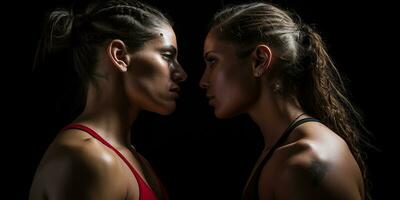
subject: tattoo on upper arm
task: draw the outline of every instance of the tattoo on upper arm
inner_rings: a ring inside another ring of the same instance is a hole
[[[312,160],[311,163],[310,167],[312,183],[314,186],[318,186],[319,185],[326,174],[329,168],[329,167],[327,164],[317,160]]]

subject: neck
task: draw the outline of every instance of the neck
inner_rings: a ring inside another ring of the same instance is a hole
[[[260,97],[255,105],[248,112],[250,116],[260,128],[263,135],[264,139],[265,148],[269,148],[276,143],[279,138],[289,125],[295,119],[304,112],[295,100],[290,100],[283,97],[272,94],[268,94],[264,93]]]
[[[138,108],[132,108],[122,93],[121,95],[121,89],[113,86],[117,84],[108,83],[102,85],[99,80],[99,87],[96,88],[93,84],[90,84],[87,95],[86,105],[84,110],[74,122],[84,124],[95,130],[100,135],[113,145],[127,147],[131,146],[131,126],[137,117],[139,110]]]

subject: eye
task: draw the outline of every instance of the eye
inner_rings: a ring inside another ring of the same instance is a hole
[[[215,62],[216,64],[217,59],[214,57],[210,56],[205,58],[205,62],[207,66],[212,66]]]
[[[174,59],[174,55],[170,52],[164,52],[163,54],[162,52],[162,56],[165,60],[169,61],[173,61]]]

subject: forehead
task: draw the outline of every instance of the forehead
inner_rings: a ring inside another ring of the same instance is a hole
[[[155,30],[156,38],[155,38],[147,43],[147,45],[166,46],[175,46],[173,47],[177,48],[177,42],[175,33],[171,26],[165,25],[156,29]]]
[[[226,53],[234,53],[237,47],[236,45],[230,42],[224,41],[218,38],[217,35],[214,30],[211,30],[207,35],[204,44],[204,53],[212,52],[221,53],[221,54]]]

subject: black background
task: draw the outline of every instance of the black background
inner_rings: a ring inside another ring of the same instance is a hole
[[[188,74],[188,79],[182,86],[182,93],[177,105],[177,109],[171,116],[161,116],[147,112],[142,112],[133,127],[134,133],[132,143],[152,164],[167,188],[172,200],[211,199],[239,199],[245,181],[262,147],[262,138],[256,125],[245,115],[225,120],[218,120],[214,117],[212,108],[208,106],[203,90],[199,88],[198,83],[204,68],[202,56],[202,47],[208,24],[213,14],[225,4],[247,2],[249,1],[176,1],[146,1],[170,15],[175,23],[174,28],[178,39],[179,61]],[[394,154],[395,137],[398,133],[395,127],[397,95],[396,56],[392,52],[396,52],[396,35],[394,19],[395,12],[389,12],[390,5],[383,1],[370,3],[359,0],[350,2],[345,0],[315,1],[282,0],[273,2],[298,13],[306,23],[316,24],[317,30],[327,43],[328,50],[340,70],[350,81],[349,88],[352,94],[351,99],[363,112],[366,126],[373,134],[371,141],[380,151],[367,149],[370,178],[373,185],[372,192],[374,199],[391,199],[395,177]],[[7,190],[13,193],[12,199],[27,199],[31,182],[40,159],[57,132],[78,114],[74,100],[74,85],[70,66],[65,66],[66,60],[60,58],[57,65],[42,67],[32,73],[32,62],[46,12],[58,6],[69,5],[70,1],[58,1],[12,2],[12,5],[3,5],[2,21],[3,33],[7,34],[2,40],[3,48],[9,54],[3,54],[4,82],[3,98],[7,121],[3,121],[4,165],[8,168],[5,175],[10,177],[7,181]]]

